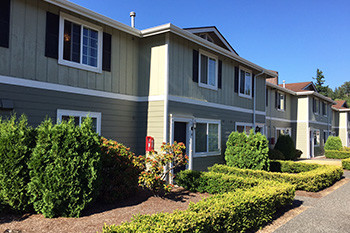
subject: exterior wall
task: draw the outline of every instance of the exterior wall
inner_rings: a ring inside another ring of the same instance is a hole
[[[342,141],[342,145],[345,146],[349,146],[348,143],[348,132],[350,128],[349,126],[348,128],[348,112],[339,112],[339,136]]]
[[[301,150],[303,153],[301,157],[304,158],[309,158],[310,154],[310,150],[309,129],[309,97],[299,97],[298,100],[297,122],[296,133],[296,148]]]
[[[208,166],[211,166],[216,163],[224,163],[224,153],[226,146],[226,142],[231,132],[235,131],[236,123],[252,123],[252,114],[211,107],[197,105],[195,104],[181,102],[169,101],[169,114],[175,117],[186,118],[191,120],[191,125],[197,119],[202,118],[200,119],[219,120],[221,123],[221,153],[212,156],[200,157],[193,157],[193,170],[206,170]],[[264,124],[264,117],[259,116],[258,124]],[[190,134],[190,135],[194,135],[194,129]]]
[[[320,105],[319,107],[321,110],[321,111],[320,111],[316,113],[313,112],[313,99],[312,97],[308,99],[310,99],[309,108],[309,120],[312,122],[319,122],[324,123],[331,124],[332,120],[332,113],[331,106],[328,102],[327,105],[327,115],[323,115],[322,112]],[[318,99],[317,100],[318,102]],[[322,104],[322,101],[321,102]]]
[[[253,109],[253,99],[241,97],[236,93],[234,91],[234,74],[235,66],[241,65],[233,60],[229,59],[205,48],[203,48],[195,44],[176,35],[170,34],[169,59],[169,95],[184,97],[194,99],[231,106],[234,106],[247,109]],[[219,58],[222,62],[222,89],[212,90],[207,88],[199,87],[198,83],[192,81],[193,72],[193,49],[199,50],[200,49],[211,53]],[[264,76],[259,76],[256,80],[256,109],[260,111],[265,111],[265,81]],[[256,74],[257,74],[257,71],[251,70]]]
[[[268,118],[275,119],[281,119],[290,121],[294,121],[297,120],[297,110],[298,106],[297,101],[298,103],[298,99],[297,97],[285,92],[283,93],[286,94],[286,110],[279,110],[275,108],[275,104],[276,92],[277,90],[267,87],[268,91],[268,104],[266,108],[266,114]]]
[[[10,48],[0,48],[0,75],[15,77],[78,87],[111,92],[132,95],[137,95],[139,91],[138,79],[139,43],[140,39],[128,34],[93,21],[40,0],[33,0],[29,1],[21,0],[11,0]],[[82,19],[102,27],[104,31],[112,35],[112,45],[111,72],[103,71],[101,74],[57,64],[59,60],[45,57],[46,14],[46,13],[48,11],[57,14],[61,11]]]
[[[151,136],[153,137],[155,141],[155,145],[154,146],[156,151],[160,151],[161,146],[164,141],[164,101],[156,101],[152,102],[149,102],[147,112],[148,112],[147,117],[147,136]]]
[[[29,124],[35,126],[39,125],[46,117],[51,118],[53,122],[57,122],[57,109],[74,110],[78,111],[97,112],[101,112],[101,135],[107,138],[113,139],[124,144],[137,154],[144,154],[144,139],[146,135],[147,103],[142,103],[131,101],[85,95],[68,93],[64,92],[9,85],[2,84],[0,87],[0,99],[12,99],[14,104],[14,111],[8,111],[0,110],[0,116],[9,116],[15,111],[18,116],[24,113],[27,115]]]

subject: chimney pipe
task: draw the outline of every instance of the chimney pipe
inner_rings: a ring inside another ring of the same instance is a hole
[[[285,88],[286,81],[284,79],[283,82],[283,88]]]
[[[133,10],[131,13],[130,11],[131,23],[131,27],[135,28],[135,20],[136,14]]]

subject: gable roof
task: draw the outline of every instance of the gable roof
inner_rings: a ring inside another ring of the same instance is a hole
[[[336,105],[333,106],[334,108],[339,109],[349,109],[346,101],[344,100],[336,100],[335,103],[336,101]]]
[[[205,27],[200,27],[184,28],[182,29],[192,33],[198,35],[202,33],[207,33],[212,37],[216,37],[216,38],[219,42],[220,43],[215,43],[222,47],[227,49],[233,53],[234,53],[239,56],[238,54],[224,37],[215,26],[207,26]]]
[[[317,92],[316,88],[313,83],[314,82],[300,82],[298,83],[291,83],[285,84],[285,88],[286,88],[295,92],[313,91]],[[283,84],[279,84],[279,86],[283,87]]]

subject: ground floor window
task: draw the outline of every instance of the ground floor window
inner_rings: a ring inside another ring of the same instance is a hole
[[[57,112],[57,122],[59,123],[63,121],[67,121],[71,118],[69,117],[73,117],[75,124],[75,125],[80,126],[83,120],[88,116],[92,119],[92,125],[94,129],[97,133],[101,134],[101,113],[97,112],[89,112],[70,110],[58,109]]]
[[[332,132],[327,130],[324,130],[323,133],[323,140],[324,144],[325,144],[328,138],[328,137],[332,135]]]
[[[287,135],[291,136],[291,128],[276,128],[276,139],[280,138],[278,137],[282,135]]]
[[[236,131],[241,133],[244,132],[248,135],[249,135],[250,131],[252,128],[253,127],[252,124],[248,123],[236,123]]]
[[[320,144],[320,130],[313,130],[313,134],[314,146],[319,146]]]
[[[196,120],[195,129],[195,155],[199,156],[206,155],[216,154],[220,152],[220,142],[221,138],[220,131],[220,121],[210,120]]]

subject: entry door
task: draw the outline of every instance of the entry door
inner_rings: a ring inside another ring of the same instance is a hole
[[[185,144],[186,148],[186,150],[182,152],[185,153],[186,153],[187,149],[187,123],[185,122],[174,122],[174,135],[173,140],[177,142],[177,143],[181,142]],[[185,164],[184,166],[178,168],[174,170],[174,174],[175,174],[180,171],[186,169],[186,168]]]

